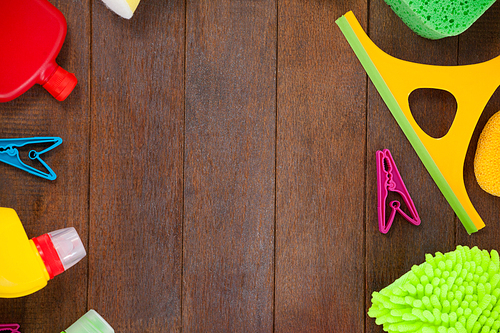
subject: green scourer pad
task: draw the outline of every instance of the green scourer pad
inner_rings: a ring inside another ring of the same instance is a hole
[[[378,292],[372,293],[372,305],[368,312],[369,317],[376,318],[376,324],[382,325],[385,332],[461,333],[500,332],[500,263],[498,251],[493,250],[489,253],[476,247],[471,249],[465,246],[458,246],[455,251],[444,254],[437,252],[434,256],[427,254],[424,264],[412,266],[411,270],[387,287]]]
[[[471,26],[496,0],[384,0],[394,11],[414,32],[423,37],[431,39],[438,39],[457,35],[463,32]]]

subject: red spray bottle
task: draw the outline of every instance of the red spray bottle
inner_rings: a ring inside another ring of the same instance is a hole
[[[64,100],[70,93],[78,82],[75,75],[68,72],[56,64],[55,60],[60,50],[65,38],[67,30],[66,20],[60,11],[46,0],[0,0],[0,102],[5,102],[15,99],[29,89],[36,83],[41,85],[53,96],[60,101]]]

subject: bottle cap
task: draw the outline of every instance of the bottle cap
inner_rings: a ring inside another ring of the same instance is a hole
[[[57,252],[63,266],[64,266],[64,270],[67,270],[78,262],[84,257],[86,256],[86,252],[81,240],[74,227],[70,227],[68,228],[62,229],[51,232],[49,234],[55,249]]]
[[[61,229],[32,239],[46,267],[48,274],[51,279],[55,276],[63,272],[71,267],[83,258],[86,254],[84,247],[76,231],[73,227]]]
[[[77,80],[74,74],[68,72],[61,67],[57,66],[56,70],[48,80],[43,86],[51,95],[59,101],[65,100],[72,91],[77,84]]]
[[[73,324],[65,330],[65,333],[114,333],[114,329],[94,310],[90,310]]]

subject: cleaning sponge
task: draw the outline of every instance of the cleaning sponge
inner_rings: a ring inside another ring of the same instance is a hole
[[[498,112],[490,118],[484,128],[479,138],[474,163],[474,170],[478,183],[482,189],[491,194],[496,196],[500,196],[500,112]]]
[[[476,247],[471,249],[466,246],[457,246],[456,250],[445,254],[438,252],[433,256],[427,253],[425,262],[420,265],[414,265],[411,270],[387,287],[378,292],[372,293],[372,305],[368,312],[369,317],[376,318],[376,324],[382,325],[385,332],[419,332],[452,333],[496,332],[500,331],[500,260],[498,252],[494,250],[489,253],[485,250],[480,250]]]
[[[438,39],[457,35],[468,29],[496,0],[384,0],[394,11],[414,32],[423,37],[431,39]]]

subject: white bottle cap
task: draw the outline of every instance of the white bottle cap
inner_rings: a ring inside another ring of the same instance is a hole
[[[86,256],[86,252],[81,240],[76,231],[73,227],[57,230],[49,233],[49,235],[62,263],[65,271],[81,260],[82,258]]]

